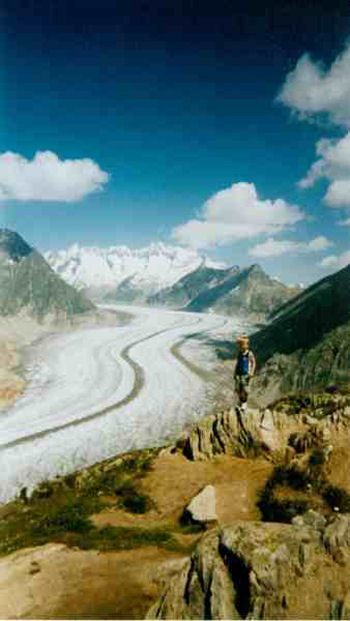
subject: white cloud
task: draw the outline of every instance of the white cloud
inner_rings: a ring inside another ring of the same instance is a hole
[[[259,198],[254,183],[239,182],[226,189],[219,191],[205,202],[197,219],[193,219],[175,228],[171,236],[181,243],[197,248],[205,248],[218,245],[224,245],[235,240],[251,238],[261,234],[274,234],[290,228],[305,217],[298,206],[289,204],[281,198],[274,201],[269,199],[263,200]]]
[[[340,255],[330,255],[326,257],[321,261],[320,265],[325,268],[331,268],[335,270],[340,269],[346,266],[350,263],[350,250],[345,252]]]
[[[306,250],[309,251],[320,251],[325,249],[333,245],[333,243],[324,236],[318,236],[306,244]]]
[[[265,257],[278,256],[289,253],[317,252],[325,249],[331,246],[332,242],[323,236],[319,236],[307,243],[284,240],[275,240],[271,238],[267,239],[264,243],[259,244],[249,250],[248,254],[255,257]]]
[[[328,70],[319,62],[314,62],[308,54],[304,54],[299,60],[294,70],[288,74],[277,99],[297,113],[302,118],[312,118],[320,114],[326,114],[334,123],[350,125],[350,45],[348,44],[344,51],[338,56]]]
[[[341,226],[350,226],[350,218],[348,218],[348,219],[340,221],[337,223]]]
[[[38,151],[31,161],[18,154],[10,152],[0,154],[0,200],[11,199],[21,201],[57,201],[70,202],[79,201],[87,195],[102,189],[103,185],[109,180],[109,175],[105,172],[92,160],[87,158],[72,160],[60,160],[55,153],[48,151]]]
[[[350,41],[347,46],[335,59],[329,68],[324,67],[321,63],[313,61],[308,54],[304,54],[299,60],[294,70],[288,74],[277,99],[298,114],[300,119],[312,119],[325,114],[332,123],[350,128]],[[328,179],[329,185],[323,201],[328,205],[335,208],[350,207],[350,132],[339,140],[321,139],[316,145],[317,158],[306,175],[299,183],[300,188],[310,188],[321,178]]]
[[[330,181],[324,200],[330,207],[340,208],[350,206],[350,131],[344,137],[339,140],[329,139],[321,139],[316,145],[316,152],[319,157],[311,167],[306,176],[299,182],[299,186],[303,188],[308,188],[313,186],[320,178],[324,177]]]

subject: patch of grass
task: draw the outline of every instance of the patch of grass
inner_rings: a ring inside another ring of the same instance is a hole
[[[82,547],[95,547],[103,549],[125,549],[139,545],[154,545],[171,545],[171,534],[165,531],[143,531],[137,528],[133,531],[109,530],[95,528],[89,516],[102,510],[109,502],[102,502],[101,495],[113,495],[120,506],[129,511],[136,513],[144,513],[154,507],[152,499],[140,490],[138,483],[152,467],[152,464],[160,449],[150,449],[137,452],[106,461],[77,473],[44,482],[37,487],[30,497],[22,490],[21,499],[10,503],[6,516],[0,522],[0,554],[5,554],[24,547],[52,542],[63,542]]]
[[[151,497],[146,494],[141,492],[134,484],[127,481],[118,486],[115,490],[115,494],[121,499],[118,501],[118,505],[127,510],[133,513],[139,514],[143,514],[155,507],[155,504]]]
[[[270,407],[278,412],[283,412],[288,416],[296,416],[300,414],[307,414],[320,420],[330,416],[345,407],[347,403],[346,398],[340,389],[335,390],[305,394],[295,394],[284,397],[272,403]]]
[[[204,531],[205,530],[205,526],[201,524],[191,524],[187,523],[180,518],[179,522],[180,530],[181,533],[186,535],[187,534],[198,534]]]
[[[94,507],[86,503],[86,499],[75,499],[61,506],[49,506],[46,512],[39,516],[37,518],[30,530],[31,534],[35,536],[37,533],[40,537],[44,537],[67,531],[86,532],[93,527],[87,516],[97,509],[101,508],[100,503],[94,503]]]
[[[322,491],[322,495],[324,499],[331,508],[338,507],[341,513],[350,513],[350,494],[345,490],[337,486],[332,485],[328,484],[329,485],[325,485]]]
[[[104,506],[99,500],[88,497],[77,497],[72,494],[67,498],[61,498],[55,503],[50,499],[41,500],[32,505],[24,506],[17,502],[12,513],[7,519],[0,522],[0,554],[7,554],[24,547],[42,545],[50,542],[63,543],[85,549],[112,550],[124,550],[141,546],[152,545],[174,549],[182,549],[174,537],[171,528],[155,528],[151,529],[141,528],[113,527],[109,526],[99,529],[92,524],[89,515],[100,510]]]
[[[258,502],[258,507],[261,512],[263,521],[276,522],[290,523],[294,516],[305,513],[311,506],[310,502],[306,500],[295,499],[281,500],[274,498],[273,494],[265,490],[263,491]]]
[[[267,485],[272,488],[278,485],[285,485],[295,490],[305,490],[307,486],[310,481],[310,477],[303,471],[295,467],[291,466],[284,466],[282,465],[275,468],[269,480]]]
[[[312,508],[311,502],[308,498],[280,499],[276,498],[275,491],[277,487],[286,487],[298,492],[305,492],[312,479],[305,472],[293,466],[286,466],[280,465],[275,468],[272,474],[267,481],[265,486],[260,495],[257,505],[264,521],[272,521],[289,523],[296,515],[305,513],[308,509]]]
[[[148,449],[125,455],[113,460],[109,460],[85,470],[76,476],[76,483],[81,494],[93,496],[99,492],[105,494],[114,495],[117,489],[122,486],[131,485],[135,486],[136,481],[141,480],[152,468],[153,462],[157,455],[160,449]]]
[[[31,545],[39,545],[53,541],[61,541],[66,532],[88,533],[93,527],[89,519],[89,515],[102,509],[104,505],[97,499],[77,497],[71,492],[66,495],[62,494],[58,498],[43,499],[37,500],[28,505],[24,506],[20,503],[14,503],[12,513],[5,519],[0,522],[0,555]]]
[[[309,463],[311,467],[321,466],[325,464],[326,462],[326,458],[325,454],[323,450],[319,448],[315,448],[311,453],[309,459]]]
[[[157,546],[173,550],[182,548],[176,541],[170,530],[158,528],[151,529],[139,528],[106,526],[100,529],[95,528],[91,529],[86,533],[70,533],[65,542],[72,546],[77,546],[82,549],[97,549],[102,551],[121,550],[126,550],[138,547],[147,546]]]
[[[257,504],[264,521],[290,522],[295,515],[304,513],[309,509],[314,508],[315,495],[332,509],[338,506],[340,513],[350,513],[350,494],[342,488],[329,484],[322,470],[325,459],[324,454],[321,450],[316,449],[310,454],[309,463],[313,467],[306,472],[292,466],[277,466],[261,492]],[[277,487],[283,487],[291,489],[299,493],[298,497],[285,499],[277,498],[276,493]],[[313,498],[306,496],[312,488]],[[300,493],[305,493],[305,497],[300,497]]]

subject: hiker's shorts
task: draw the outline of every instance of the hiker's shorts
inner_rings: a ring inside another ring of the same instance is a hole
[[[250,376],[246,375],[242,375],[240,376],[236,376],[235,379],[235,389],[238,394],[246,393],[245,394],[247,397],[249,393],[249,390]]]

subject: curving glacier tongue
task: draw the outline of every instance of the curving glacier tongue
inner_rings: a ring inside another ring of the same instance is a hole
[[[49,337],[33,348],[28,370],[29,387],[12,408],[3,413],[0,420],[0,502],[12,497],[24,486],[29,488],[41,481],[59,474],[67,473],[110,456],[136,448],[157,445],[178,434],[186,423],[196,420],[206,412],[206,375],[211,364],[209,348],[203,348],[201,338],[194,339],[193,347],[185,352],[196,365],[187,365],[171,351],[173,346],[195,334],[215,337],[224,330],[229,334],[241,328],[233,319],[215,315],[168,311],[137,307],[129,308],[121,307],[135,314],[136,318],[130,325],[95,329],[87,329]],[[193,366],[204,369],[203,374],[193,372]]]

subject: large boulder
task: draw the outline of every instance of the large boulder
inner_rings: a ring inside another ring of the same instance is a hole
[[[338,559],[345,554],[348,555],[350,546],[350,515],[335,515],[325,529],[324,536],[324,543],[327,550],[332,554],[333,558]]]
[[[313,515],[294,524],[239,522],[232,525],[210,531],[203,536],[191,557],[166,586],[160,598],[152,607],[147,615],[148,619],[277,619],[344,618],[350,608],[349,584],[350,574],[350,563],[346,554],[339,564],[329,552],[329,541],[337,530],[336,538],[348,548],[348,530],[349,516],[342,516],[326,526],[323,520]]]
[[[185,509],[183,515],[183,521],[191,523],[204,525],[208,523],[217,522],[215,488],[211,485],[206,485],[201,491],[201,492],[194,497]]]

